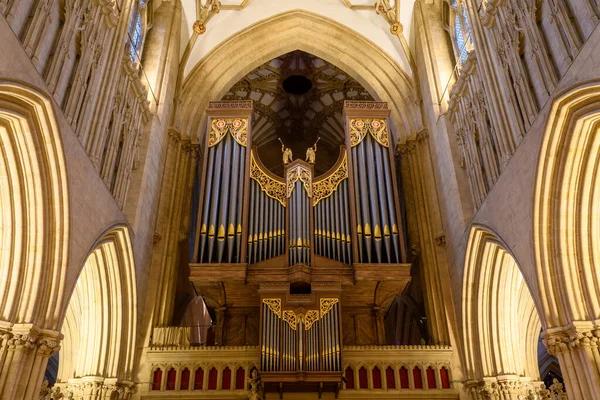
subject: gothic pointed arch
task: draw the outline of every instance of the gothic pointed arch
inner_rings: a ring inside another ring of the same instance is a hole
[[[36,89],[20,83],[0,80],[0,244],[0,319],[13,324],[32,324],[40,329],[55,330],[59,323],[59,308],[63,293],[69,246],[69,198],[65,162],[61,138],[51,101]]]
[[[539,381],[539,372],[537,356],[538,341],[541,324],[532,295],[517,263],[500,238],[487,228],[480,226],[472,226],[468,242],[464,269],[462,311],[463,343],[465,350],[465,369],[469,390],[480,390],[482,385],[498,385],[507,380],[519,380],[521,385],[527,382]]]
[[[194,139],[200,136],[206,116],[204,111],[211,100],[221,99],[234,84],[254,69],[278,56],[297,50],[307,52],[335,65],[348,73],[369,91],[377,99],[387,101],[392,111],[392,120],[397,129],[397,139],[404,139],[420,130],[421,122],[417,105],[414,83],[411,79],[392,58],[375,44],[347,27],[331,19],[304,10],[293,10],[263,20],[249,27],[218,45],[197,64],[188,75],[183,84],[180,114],[181,131],[190,135]]]
[[[533,240],[537,270],[543,309],[548,327],[563,327],[574,321],[592,321],[600,318],[600,252],[597,244],[600,240],[600,226],[598,219],[600,212],[600,187],[598,183],[600,154],[600,82],[592,82],[575,87],[555,100],[548,117],[538,162],[534,202]]]
[[[89,381],[101,384],[109,379],[125,385],[133,380],[133,360],[134,356],[137,314],[135,275],[135,268],[131,243],[127,226],[117,226],[105,233],[98,241],[93,251],[89,254],[73,290],[65,315],[62,330],[64,337],[58,371],[58,384],[72,383],[79,379],[83,382]]]

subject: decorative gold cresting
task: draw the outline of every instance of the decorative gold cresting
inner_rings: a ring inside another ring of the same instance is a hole
[[[320,316],[321,318],[327,314],[339,300],[338,298],[321,298],[320,303]]]
[[[287,198],[290,197],[294,189],[295,183],[299,180],[303,182],[305,190],[307,191],[308,197],[312,197],[312,182],[311,173],[309,169],[302,165],[297,165],[287,171],[286,181],[287,183]]]
[[[265,298],[264,300],[263,298],[263,303],[267,305],[271,311],[281,318],[281,299],[277,298]]]
[[[345,150],[344,153],[343,160],[338,167],[332,174],[321,180],[315,181],[313,184],[313,206],[316,206],[318,202],[332,195],[342,181],[348,177],[347,156]]]
[[[254,179],[258,183],[262,190],[267,196],[280,202],[286,208],[286,187],[285,182],[275,179],[262,170],[255,158],[254,152],[252,150],[250,165],[250,178]]]
[[[245,147],[247,146],[248,122],[248,118],[216,118],[211,120],[211,126],[209,134],[208,148],[216,145],[224,138],[228,131],[229,131],[238,144]]]
[[[386,120],[381,118],[374,119],[356,118],[350,118],[350,142],[352,147],[358,145],[364,138],[368,131],[378,143],[385,147],[389,147],[389,138]]]
[[[318,321],[319,317],[319,312],[316,310],[309,310],[304,317],[305,329],[306,331],[310,330],[310,329],[314,323]]]
[[[293,330],[297,330],[297,325],[299,321],[300,316],[296,315],[294,311],[286,310],[284,311],[283,312],[283,320],[288,323]]]

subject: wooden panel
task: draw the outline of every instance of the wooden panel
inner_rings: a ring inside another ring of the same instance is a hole
[[[361,313],[356,315],[357,339],[357,344],[362,345],[377,344],[376,331],[376,322],[372,314]]]

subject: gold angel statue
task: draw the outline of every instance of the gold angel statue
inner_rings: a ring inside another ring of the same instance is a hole
[[[315,164],[316,154],[317,148],[317,144],[320,139],[320,137],[319,137],[312,147],[309,147],[306,152],[306,162],[308,162],[310,164]]]
[[[285,165],[289,164],[292,160],[293,156],[291,149],[286,147],[285,146],[281,140],[282,139],[278,138],[282,145],[283,160],[283,164]]]

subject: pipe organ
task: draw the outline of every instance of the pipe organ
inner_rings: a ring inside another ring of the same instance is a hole
[[[261,355],[261,370],[269,372],[294,371],[341,371],[341,336],[339,298],[320,298],[318,304],[320,308],[297,311],[282,308],[282,298],[262,298]]]
[[[364,263],[400,263],[406,256],[401,244],[398,204],[391,164],[392,157],[389,147],[390,142],[386,118],[364,118],[348,117],[347,124],[349,134],[347,138],[348,150],[351,155],[351,165],[356,166],[351,173],[353,178],[357,244],[358,260]]]
[[[314,177],[314,166],[301,160],[295,160],[285,166],[283,178],[264,168],[256,149],[251,150],[251,101],[246,101],[243,108],[226,112],[221,107],[225,102],[212,102],[208,111],[209,117],[201,193],[204,207],[198,216],[194,262],[200,264],[256,264],[276,259],[288,266],[301,265],[312,266],[316,256],[348,265],[357,264],[399,264],[406,261],[406,247],[387,118],[389,112],[383,103],[370,102],[379,106],[368,109],[352,106],[363,102],[351,102],[344,110],[346,126],[346,144],[340,147],[340,156],[334,166],[322,176]]]
[[[219,116],[218,109],[214,111],[215,115],[210,117],[206,145],[206,154],[204,166],[204,177],[200,193],[203,198],[203,211],[198,214],[199,221],[197,225],[200,229],[194,253],[199,263],[238,263],[242,261],[243,226],[244,222],[243,198],[248,186],[248,148],[251,144],[250,125],[250,115],[232,117],[226,116]],[[213,102],[212,105],[218,106],[220,102]]]
[[[312,182],[313,170],[312,166],[300,160],[296,160],[288,165],[285,169],[288,204],[289,244],[289,265],[301,264],[311,266],[311,237],[312,209],[311,205],[312,189]]]
[[[285,183],[281,178],[273,174],[264,167],[253,148],[251,155],[250,168],[250,194],[248,252],[248,263],[256,263],[285,254],[285,237],[286,203],[287,199]]]
[[[410,264],[406,263],[406,248],[403,218],[401,213],[386,103],[375,102],[345,102],[345,143],[340,143],[338,160],[325,174],[314,177],[314,165],[297,159],[289,162],[289,148],[282,177],[267,169],[260,159],[258,149],[252,147],[252,101],[210,102],[201,176],[197,203],[193,258],[190,265],[191,279],[197,292],[216,313],[215,342],[227,345],[259,345],[261,378],[267,391],[338,391],[341,385],[342,357],[342,338],[350,344],[386,344],[384,320],[385,311],[410,280]],[[346,315],[342,315],[342,299]]]
[[[352,260],[351,241],[351,231],[348,195],[349,188],[347,180],[348,176],[348,166],[345,148],[340,148],[340,157],[330,172],[321,177],[317,178],[313,184],[313,194],[314,220],[315,254],[347,264],[351,264]]]

